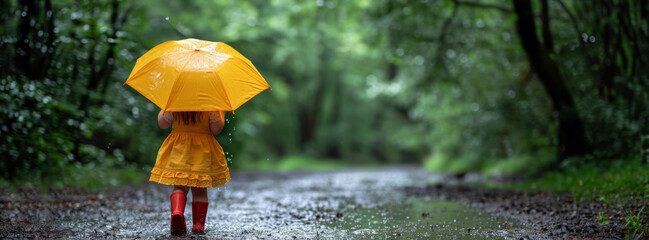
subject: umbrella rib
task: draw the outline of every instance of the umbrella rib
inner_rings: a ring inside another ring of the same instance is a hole
[[[269,89],[270,87],[270,86],[258,70],[250,63],[250,64],[243,60],[243,59],[236,58],[234,59],[243,62],[245,66],[247,66],[252,72],[257,74],[264,82]]]
[[[164,108],[165,112],[167,108],[171,101],[174,88],[175,88],[176,83],[177,83],[181,73],[183,72],[186,66],[192,59],[195,53],[192,53],[191,57],[189,57],[189,58],[185,64],[184,63],[182,67],[180,70],[176,79],[172,85],[171,89],[172,93],[169,97],[167,102],[165,105],[165,110]],[[194,52],[193,50],[192,52]]]
[[[259,78],[261,78],[265,84],[266,88],[264,88],[259,91],[255,93],[250,92],[249,96],[246,96],[246,100],[250,99],[255,96],[257,95],[266,89],[270,88],[270,86],[256,69],[242,59],[238,58],[233,58],[229,60],[234,60],[242,62],[245,67],[248,67],[251,71],[252,74],[257,74]],[[246,82],[243,84],[254,85],[247,82]],[[237,108],[244,104],[242,103],[238,105]],[[243,66],[236,66],[242,68]]]
[[[220,77],[217,72],[214,72],[214,74],[218,79],[220,84],[223,89],[223,91],[226,96],[225,96],[228,102],[228,104],[230,107],[231,111],[235,111],[234,110],[232,106],[231,102],[226,89],[221,78]]]

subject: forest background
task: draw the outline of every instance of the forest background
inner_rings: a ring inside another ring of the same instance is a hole
[[[161,42],[189,38],[226,42],[251,60],[272,87],[227,116],[226,128],[217,138],[226,152],[231,169],[291,170],[296,169],[324,169],[417,163],[428,170],[454,173],[479,172],[487,174],[520,173],[530,175],[586,168],[645,169],[649,144],[649,68],[649,25],[649,4],[645,1],[581,1],[559,0],[523,1],[454,0],[389,1],[280,0],[264,1],[226,1],[222,0],[166,1],[99,0],[0,1],[0,157],[1,185],[102,187],[145,180],[168,130],[160,130],[154,122],[159,109],[124,83],[138,57]],[[636,186],[649,192],[646,182]]]

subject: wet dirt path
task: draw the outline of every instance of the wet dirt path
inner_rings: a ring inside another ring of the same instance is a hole
[[[43,193],[35,191],[11,192],[3,188],[0,200],[0,238],[58,238],[81,239],[98,238],[139,239],[347,239],[377,238],[424,239],[476,239],[495,238],[516,239],[527,236],[532,230],[511,219],[451,201],[446,201],[436,197],[410,195],[402,189],[408,187],[421,188],[439,180],[440,176],[429,173],[415,167],[400,167],[369,170],[351,170],[327,172],[273,173],[233,172],[231,181],[226,187],[208,190],[210,202],[205,235],[194,235],[190,233],[181,237],[169,236],[169,195],[172,187],[152,183],[148,183],[103,193],[90,193],[80,190],[66,190]],[[191,229],[191,205],[187,204],[186,210],[187,226]]]

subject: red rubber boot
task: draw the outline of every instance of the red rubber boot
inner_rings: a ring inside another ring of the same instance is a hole
[[[192,209],[193,227],[191,231],[194,233],[204,233],[204,228],[206,219],[206,215],[208,208],[208,202],[192,202]]]
[[[186,233],[186,229],[184,213],[186,202],[186,195],[182,192],[173,192],[170,197],[171,207],[171,234],[176,235],[182,234]]]

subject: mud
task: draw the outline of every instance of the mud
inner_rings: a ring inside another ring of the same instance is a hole
[[[446,175],[445,180],[439,181],[444,183],[430,184],[424,187],[406,187],[402,190],[406,195],[420,197],[425,196],[430,198],[461,202],[469,207],[477,207],[494,216],[506,217],[515,219],[532,230],[521,238],[536,239],[628,239],[646,239],[647,236],[632,235],[625,228],[625,218],[632,213],[636,213],[647,203],[643,201],[637,201],[630,197],[622,201],[626,203],[608,205],[608,203],[597,201],[588,201],[581,199],[577,199],[569,193],[558,194],[534,191],[518,192],[502,190],[470,188],[463,184],[457,184],[467,181],[454,179]],[[447,184],[454,181],[455,184]]]
[[[514,193],[434,184],[444,180],[445,176],[428,173],[416,167],[398,167],[370,170],[353,170],[326,172],[267,173],[263,172],[233,172],[231,182],[225,187],[208,190],[210,201],[205,235],[188,234],[178,237],[169,235],[169,197],[172,187],[151,183],[123,187],[106,192],[66,189],[43,193],[32,189],[24,189],[14,192],[0,188],[0,239],[43,239],[95,239],[99,238],[126,239],[360,239],[385,238],[392,239],[537,239],[574,237],[578,238],[615,237],[623,236],[624,230],[616,223],[601,226],[589,223],[594,221],[592,212],[597,206],[584,205],[574,206],[571,196],[542,193]],[[188,228],[191,228],[191,207],[188,203],[185,214]],[[616,217],[615,208],[607,208]]]

